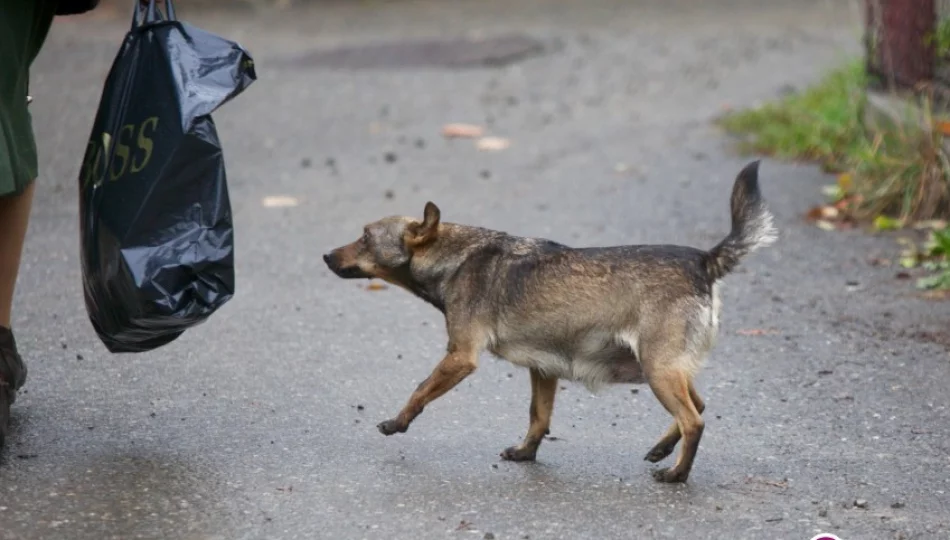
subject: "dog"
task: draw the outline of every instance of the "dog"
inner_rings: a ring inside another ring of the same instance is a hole
[[[503,232],[441,221],[441,210],[430,201],[425,206],[422,220],[400,216],[386,217],[365,226],[362,237],[322,256],[329,269],[342,279],[379,279],[403,288],[437,308],[445,317],[448,341],[445,355],[396,416],[376,426],[386,436],[405,432],[423,409],[477,370],[479,355],[483,351],[529,370],[532,391],[529,428],[522,442],[501,452],[503,460],[534,461],[542,440],[548,433],[559,379],[580,382],[593,392],[609,383],[647,384],[675,421],[643,459],[655,463],[671,455],[681,440],[683,444],[673,467],[654,470],[655,480],[670,483],[687,482],[704,428],[704,403],[692,381],[717,339],[721,306],[720,283],[752,251],[775,242],[779,236],[758,185],[759,160],[747,164],[736,177],[730,198],[731,232],[709,251],[678,245],[639,245],[575,248],[546,239],[517,237]]]

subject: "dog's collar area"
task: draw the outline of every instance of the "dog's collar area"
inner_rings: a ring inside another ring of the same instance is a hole
[[[412,256],[408,261],[398,267],[394,268],[390,275],[419,298],[432,305],[437,309],[444,314],[445,310],[444,300],[424,286],[422,283],[413,276],[411,267],[412,261]]]

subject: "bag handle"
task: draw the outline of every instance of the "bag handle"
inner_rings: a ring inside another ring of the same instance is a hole
[[[133,0],[133,16],[132,27],[133,29],[144,24],[168,20],[172,21],[176,20],[175,11],[172,0],[164,0],[166,11],[164,16],[158,8],[155,0],[148,0],[146,5],[145,0]],[[144,11],[144,20],[142,17]]]

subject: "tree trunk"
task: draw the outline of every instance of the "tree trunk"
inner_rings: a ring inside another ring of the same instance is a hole
[[[870,51],[873,70],[884,77],[883,83],[906,87],[912,87],[920,83],[932,82],[935,70],[935,49],[933,43],[928,39],[936,30],[936,11],[935,0],[866,0],[867,20],[869,36],[872,46]]]

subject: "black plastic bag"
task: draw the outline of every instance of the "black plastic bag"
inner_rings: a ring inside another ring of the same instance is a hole
[[[210,113],[240,93],[256,79],[253,61],[247,52],[237,44],[175,19],[172,0],[166,0],[164,15],[152,1],[144,7],[136,0],[132,24],[107,77],[79,177],[81,248],[84,293],[88,315],[98,335],[110,352],[145,352],[175,341],[185,330],[203,322],[233,297],[235,286],[232,218],[222,151]]]

